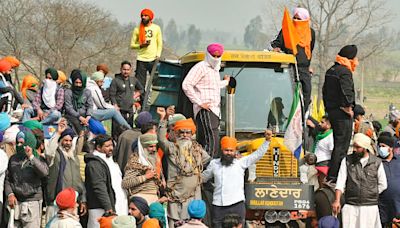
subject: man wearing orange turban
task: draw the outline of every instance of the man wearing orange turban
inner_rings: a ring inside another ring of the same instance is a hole
[[[191,201],[197,199],[201,199],[201,173],[205,164],[210,160],[210,156],[208,154],[197,141],[193,139],[193,136],[196,132],[196,127],[192,119],[184,119],[176,122],[174,128],[176,138],[176,142],[169,142],[166,136],[167,132],[167,124],[165,108],[157,108],[157,112],[160,116],[160,121],[158,135],[158,139],[159,145],[167,156],[168,172],[167,189],[168,187],[167,195],[170,200],[168,204],[168,213],[169,227],[173,227],[175,221],[189,219],[188,206]]]
[[[0,60],[0,111],[2,112],[6,112],[11,111],[11,107],[12,108],[9,104],[11,104],[14,97],[15,101],[14,105],[14,110],[18,102],[18,104],[23,104],[24,100],[14,87],[11,79],[11,75],[13,66],[7,59],[4,58]]]
[[[311,60],[315,42],[315,34],[314,30],[310,26],[310,15],[307,9],[298,7],[294,9],[293,14],[293,19],[292,19],[294,27],[299,38],[299,42],[297,45],[297,51],[296,58],[299,74],[300,81],[302,85],[303,94],[304,98],[304,106],[306,111],[310,103],[312,84],[311,85],[310,64]],[[293,54],[293,50],[288,49],[285,45],[285,41],[286,34],[282,28],[275,40],[270,43],[272,50],[278,52],[282,51],[285,53]],[[283,23],[282,27],[285,25]]]
[[[212,208],[212,227],[221,227],[224,216],[230,213],[236,213],[240,216],[244,227],[245,213],[245,209],[244,180],[245,170],[256,163],[256,162],[262,158],[269,148],[269,143],[272,135],[272,131],[266,129],[265,136],[265,142],[255,151],[249,155],[244,157],[238,158],[236,149],[237,141],[235,138],[226,136],[221,139],[221,147],[222,151],[221,158],[213,159],[210,163],[207,168],[202,174],[202,181],[205,183],[213,178],[214,178],[214,186]]]
[[[140,14],[141,18],[141,22],[139,26],[134,29],[132,38],[131,43],[131,48],[137,50],[136,77],[144,88],[146,85],[147,72],[151,73],[151,71],[156,59],[160,58],[162,50],[163,45],[162,38],[162,33],[160,27],[152,22],[154,18],[154,13],[149,9],[143,9]]]

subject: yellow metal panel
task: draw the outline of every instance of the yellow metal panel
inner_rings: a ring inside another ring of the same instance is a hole
[[[263,51],[255,51],[233,50],[226,50],[222,56],[222,61],[227,62],[255,62],[286,63],[288,64],[296,62],[295,57],[293,55],[275,52]],[[196,62],[199,62],[205,59],[205,52],[192,52],[181,57],[181,64]]]

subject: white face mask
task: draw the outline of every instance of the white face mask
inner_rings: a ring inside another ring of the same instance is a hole
[[[381,158],[387,158],[389,155],[389,148],[387,147],[381,146],[383,147],[379,147],[378,149],[378,153]]]
[[[206,52],[206,56],[205,60],[214,70],[219,71],[221,67],[221,61],[222,57],[216,58],[211,55],[207,50]]]

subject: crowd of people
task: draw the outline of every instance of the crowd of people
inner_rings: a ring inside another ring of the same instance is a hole
[[[146,91],[146,78],[161,55],[162,37],[160,27],[151,22],[155,15],[150,9],[141,11],[141,23],[133,32],[131,47],[137,50],[136,75],[132,76],[132,63],[124,60],[109,87],[104,86],[109,67],[100,63],[90,77],[81,69],[73,69],[68,80],[65,73],[52,67],[45,69],[43,82],[31,75],[25,76],[18,91],[13,81],[13,69],[20,65],[19,59],[9,56],[0,59],[0,213],[1,227],[87,227],[91,228],[102,227],[212,227],[237,228],[245,226],[246,209],[244,187],[246,170],[260,160],[268,150],[272,134],[271,130],[265,129],[265,142],[250,155],[242,156],[237,152],[237,139],[227,136],[219,137],[221,89],[232,84],[230,76],[220,77],[221,57],[225,51],[223,45],[216,43],[208,45],[204,60],[193,66],[182,83],[182,90],[193,105],[194,119],[175,112],[175,106],[157,107],[156,114],[141,110]],[[299,169],[301,182],[314,185],[316,214],[321,227],[338,227],[340,222],[345,227],[387,227],[400,221],[400,210],[398,201],[400,177],[397,173],[400,163],[398,147],[400,112],[394,109],[390,113],[390,124],[381,131],[380,123],[366,120],[364,108],[355,103],[353,73],[357,65],[357,46],[347,44],[339,51],[334,64],[326,73],[323,94],[326,115],[317,120],[306,113],[307,141],[304,158]],[[310,65],[316,32],[309,27],[310,15],[306,9],[295,8],[293,21],[301,36],[296,56],[304,98],[303,108],[307,111],[311,101],[311,74]],[[292,53],[285,45],[285,30],[283,29],[271,44],[272,51]],[[103,124],[104,120],[112,120],[112,128],[107,131]],[[58,126],[52,134],[47,130],[49,125]],[[204,193],[211,189],[211,197]]]

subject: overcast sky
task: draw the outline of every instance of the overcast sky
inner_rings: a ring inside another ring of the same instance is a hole
[[[117,0],[113,1],[109,0],[82,0],[93,2],[114,15],[121,23],[138,22],[141,9],[146,8],[152,9],[155,13],[155,17],[159,17],[163,19],[164,25],[173,17],[179,26],[193,24],[202,29],[215,29],[224,31],[236,36],[243,33],[244,29],[251,19],[258,15],[265,15],[268,8],[267,4],[268,0]],[[387,6],[396,11],[400,8],[400,0],[387,0]],[[400,20],[400,16],[397,15],[394,21],[391,26],[395,28]]]

